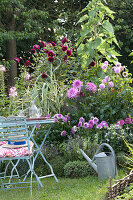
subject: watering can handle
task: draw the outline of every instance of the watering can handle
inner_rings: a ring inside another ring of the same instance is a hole
[[[94,161],[95,157],[95,155],[99,153],[100,149],[104,146],[107,146],[111,151],[114,158],[115,160],[115,154],[113,149],[110,145],[106,143],[102,143],[98,148],[92,160],[92,163]]]

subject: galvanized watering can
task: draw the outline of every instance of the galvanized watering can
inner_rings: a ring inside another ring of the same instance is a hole
[[[89,163],[98,174],[98,177],[101,179],[106,178],[113,177],[117,174],[117,170],[115,154],[113,148],[108,144],[104,143],[100,145],[97,150],[92,160],[86,155],[82,149],[80,149],[81,152],[84,157]],[[109,148],[111,152],[100,152],[100,151],[103,146],[105,146]],[[94,160],[96,160],[96,164],[95,165]]]

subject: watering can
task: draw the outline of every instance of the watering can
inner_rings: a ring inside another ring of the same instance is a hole
[[[98,174],[98,176],[100,179],[112,177],[115,177],[116,173],[117,175],[117,170],[115,154],[113,149],[110,145],[106,143],[102,143],[98,148],[92,160],[86,155],[82,149],[80,149],[81,152],[84,157],[89,163]],[[100,152],[100,151],[103,146],[105,146],[109,148],[111,152]],[[96,160],[96,164],[95,165],[94,160]]]

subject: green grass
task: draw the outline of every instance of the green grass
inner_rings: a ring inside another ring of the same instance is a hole
[[[35,182],[33,185],[33,200],[84,200],[104,200],[107,192],[107,188],[109,183],[109,180],[99,180],[98,177],[90,176],[88,176],[88,177],[76,179],[63,178],[59,178],[59,183],[56,183],[55,179],[53,177],[49,178],[42,179],[42,182],[44,187],[38,190],[37,184]],[[18,199],[25,200],[30,200],[30,193],[29,189],[14,189],[16,190],[12,190],[0,191],[0,200],[20,200]],[[125,176],[121,170],[119,173],[120,175],[116,178],[118,179]]]

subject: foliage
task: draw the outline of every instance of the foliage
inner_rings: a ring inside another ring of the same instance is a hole
[[[133,43],[133,38],[132,25],[133,11],[132,13],[133,7],[132,0],[122,0],[124,1],[116,0],[107,0],[108,5],[110,9],[111,9],[115,12],[114,14],[115,20],[111,21],[114,26],[115,35],[119,44],[120,48],[119,47],[118,52],[122,55],[119,59],[120,62],[127,66],[130,72],[133,73],[132,64],[130,64],[131,60],[132,59],[128,56],[132,49]]]
[[[81,23],[81,27],[82,27],[80,35],[81,35],[77,43],[77,45],[79,45],[78,49],[78,53],[82,58],[82,68],[88,67],[92,60],[93,59],[95,60],[97,68],[98,66],[98,61],[105,59],[109,61],[110,62],[114,62],[114,64],[117,60],[116,56],[121,56],[113,49],[115,48],[111,45],[114,44],[118,45],[118,43],[114,34],[114,30],[112,25],[109,21],[109,19],[114,19],[114,15],[113,17],[114,12],[112,11],[99,0],[93,0],[89,2],[89,4],[80,12],[84,15],[79,19],[78,23]]]
[[[84,177],[90,175],[94,173],[95,174],[91,168],[91,166],[89,166],[88,162],[84,161],[76,160],[78,161],[68,162],[64,167],[64,172],[65,176],[71,178]]]
[[[124,193],[116,197],[116,200],[120,200],[123,199],[127,200],[131,200],[133,196],[133,183],[132,183],[127,187],[126,187],[122,193]]]

